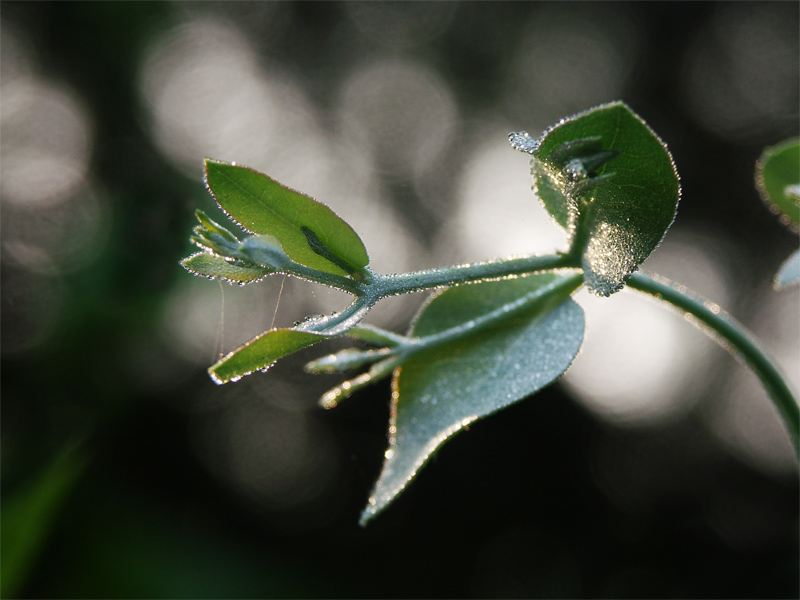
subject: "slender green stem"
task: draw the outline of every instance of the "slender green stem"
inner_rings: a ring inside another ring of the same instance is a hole
[[[329,273],[306,267],[297,263],[293,263],[290,268],[285,268],[282,272],[298,278],[341,290],[356,296],[360,296],[364,294],[366,288],[363,284],[345,276]]]
[[[381,298],[426,290],[436,288],[530,274],[537,272],[580,267],[574,256],[566,253],[540,256],[531,256],[499,260],[392,275],[374,275],[374,283]]]
[[[347,307],[343,311],[324,317],[317,318],[309,320],[297,327],[298,330],[314,333],[318,333],[330,336],[336,336],[345,332],[360,322],[363,318],[379,299],[376,295],[367,293],[359,296]]]
[[[631,288],[647,293],[680,309],[711,329],[720,338],[714,338],[728,349],[733,349],[744,359],[759,378],[769,394],[786,424],[796,450],[800,445],[800,407],[786,380],[773,360],[748,331],[740,324],[712,303],[690,294],[681,286],[677,286],[665,279],[636,273],[627,282]]]

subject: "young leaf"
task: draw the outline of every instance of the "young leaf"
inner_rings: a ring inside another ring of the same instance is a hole
[[[279,359],[289,355],[326,339],[326,335],[285,328],[276,328],[262,333],[228,354],[208,369],[209,374],[216,384],[222,384],[238,380],[258,370],[265,371]]]
[[[363,524],[388,505],[402,490],[436,449],[452,435],[473,421],[511,404],[537,391],[555,380],[568,368],[581,346],[584,329],[584,317],[581,308],[568,297],[568,292],[555,289],[556,293],[545,296],[522,312],[512,312],[510,317],[459,339],[422,350],[408,358],[394,373],[390,442],[382,472],[362,517]],[[413,328],[414,337],[432,336],[459,325],[466,325],[485,314],[512,305],[521,297],[553,282],[558,277],[548,274],[451,288],[434,298],[423,310]]]
[[[205,252],[198,252],[182,260],[181,265],[193,274],[211,279],[222,279],[231,283],[246,284],[258,281],[275,272],[262,266],[236,260],[227,260],[222,257]]]
[[[780,221],[796,233],[800,228],[800,138],[794,138],[783,142],[775,146],[767,148],[757,162],[756,171],[756,186],[762,198],[773,213],[780,215]]]
[[[535,193],[556,222],[570,231],[580,250],[587,286],[596,294],[606,296],[620,290],[626,280],[659,244],[675,217],[680,189],[677,172],[667,147],[637,114],[622,102],[615,102],[594,108],[564,120],[546,131],[536,144],[523,144],[521,134],[512,134],[512,145],[533,155],[532,170]]]
[[[800,250],[797,250],[783,263],[775,278],[775,287],[780,290],[786,287],[800,283]]]
[[[352,228],[325,205],[305,195],[290,189],[261,173],[245,167],[207,159],[205,163],[205,179],[207,187],[222,209],[245,230],[252,233],[273,235],[278,240],[284,251],[293,261],[314,269],[339,275],[353,274],[364,268],[370,262],[367,253],[361,240]]]
[[[256,371],[266,371],[279,359],[289,355],[326,339],[342,335],[353,329],[365,316],[377,300],[373,298],[359,297],[344,310],[330,315],[311,317],[292,328],[280,328],[272,329],[257,336],[231,352],[209,368],[209,374],[214,381],[219,384],[235,381]]]

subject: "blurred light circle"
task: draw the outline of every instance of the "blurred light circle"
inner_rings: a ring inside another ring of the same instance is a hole
[[[203,158],[209,156],[222,159],[259,163],[260,154],[253,156],[252,145],[266,147],[280,115],[276,111],[278,98],[263,82],[260,76],[254,52],[241,32],[223,22],[198,19],[186,23],[165,34],[148,48],[142,64],[141,77],[141,90],[150,113],[154,137],[165,154],[180,166],[196,172]]]
[[[192,437],[199,455],[215,474],[257,507],[271,511],[300,514],[303,518],[280,523],[282,527],[303,528],[316,521],[324,520],[332,508],[327,495],[338,471],[337,450],[326,430],[318,424],[307,410],[286,410],[264,400],[261,384],[240,382],[235,388],[226,388],[224,407],[218,402],[201,414]],[[280,393],[286,393],[289,387],[279,386]],[[291,402],[292,398],[282,398],[281,403]],[[303,393],[300,386],[294,393]]]
[[[3,290],[0,317],[2,324],[2,354],[8,356],[31,351],[43,343],[56,331],[63,316],[66,290],[48,256],[40,249],[13,242],[3,242],[1,281]]]
[[[459,260],[482,260],[497,257],[538,253],[549,253],[566,246],[566,234],[551,218],[533,194],[529,157],[510,148],[505,132],[507,127],[495,124],[487,136],[474,144],[473,149],[465,160],[457,186],[457,204],[452,222],[447,228],[448,235],[454,237],[464,254]]]
[[[458,3],[446,2],[401,2],[385,1],[383,2],[348,2],[344,5],[351,19],[363,35],[376,41],[382,45],[398,48],[407,48],[423,44],[434,39],[444,31],[450,22]]]
[[[702,28],[687,45],[682,78],[683,98],[695,119],[702,125],[715,133],[732,139],[763,138],[770,135],[785,134],[786,128],[796,126],[799,100],[797,72],[800,67],[797,38],[798,21],[796,7],[772,3],[757,4],[733,3],[718,6],[709,28]]]
[[[225,282],[210,281],[202,277],[192,277],[187,273],[184,281],[171,292],[164,306],[162,321],[164,339],[174,352],[188,361],[207,366],[213,363],[222,355],[229,352],[256,335],[268,329],[279,292],[280,284],[275,277],[268,278],[266,282],[255,283],[244,287],[235,286]]]
[[[345,135],[368,148],[376,157],[377,166],[385,173],[408,176],[434,169],[438,160],[451,141],[458,123],[457,107],[452,93],[440,76],[423,64],[409,61],[383,60],[363,66],[350,75],[344,83],[339,98],[339,115]]]
[[[19,78],[2,86],[3,101],[0,107],[2,178],[0,185],[4,202],[31,209],[52,207],[69,199],[81,185],[87,174],[91,149],[89,117],[71,92],[39,80]]]
[[[709,384],[714,383],[712,363],[724,355],[704,333],[660,303],[643,294],[624,290],[607,298],[600,298],[581,292],[579,302],[586,313],[587,325],[583,348],[561,381],[579,402],[604,419],[625,426],[650,426],[677,419],[693,408]],[[645,270],[654,269],[680,283],[699,283],[698,291],[725,306],[731,297],[727,272],[729,265],[716,259],[725,241],[714,239],[712,234],[698,235],[690,231],[669,236],[658,250],[644,265]]]
[[[74,271],[85,267],[98,257],[109,235],[109,225],[111,218],[111,207],[106,196],[95,187],[87,183],[67,201],[39,210],[31,210],[11,204],[3,207],[3,233],[5,241],[38,248],[45,252],[61,272]]]
[[[518,114],[520,110],[528,111],[520,116],[531,119],[531,110],[548,124],[568,115],[621,97],[636,60],[639,43],[637,28],[620,9],[611,4],[603,4],[602,10],[585,3],[551,3],[541,5],[534,15],[530,26],[511,64],[506,87],[506,103],[511,109],[511,114]]]
[[[779,474],[797,472],[797,458],[791,443],[786,427],[759,380],[747,369],[740,366],[727,383],[726,394],[718,405],[710,408],[709,416],[713,430],[735,454],[756,468],[766,472]],[[800,389],[800,325],[800,290],[796,287],[776,292],[766,285],[752,292],[760,298],[755,307],[750,328],[779,366],[791,389]]]
[[[34,62],[32,58],[33,49],[28,39],[22,36],[16,29],[9,27],[4,23],[0,28],[0,64],[2,64],[2,77],[0,85],[4,89],[6,85],[20,78],[33,76]]]

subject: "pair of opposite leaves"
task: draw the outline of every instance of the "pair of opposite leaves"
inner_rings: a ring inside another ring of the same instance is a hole
[[[570,287],[562,276],[543,274],[517,279],[451,288],[429,300],[413,324],[410,335],[418,339],[445,333],[494,311],[505,311],[512,305],[523,307],[490,328],[408,356],[394,373],[390,443],[384,467],[361,521],[368,519],[389,504],[438,446],[468,423],[530,395],[558,378],[570,365],[582,343],[584,327],[583,311],[568,296],[580,282]],[[556,222],[580,240],[579,257],[585,283],[595,293],[606,296],[620,289],[628,277],[657,246],[674,219],[679,196],[678,176],[668,150],[650,128],[622,102],[604,105],[559,122],[535,140],[523,132],[509,136],[513,147],[530,154],[535,193]],[[273,237],[291,261],[312,269],[359,280],[370,259],[358,235],[327,207],[250,169],[210,160],[206,162],[206,184],[225,213],[247,232]],[[330,336],[324,331],[305,331],[302,327],[267,331],[226,356],[208,370],[219,384],[236,379]],[[184,266],[200,275],[254,281],[261,265],[227,260],[200,244],[206,251],[185,259]],[[262,276],[276,271],[265,268]]]

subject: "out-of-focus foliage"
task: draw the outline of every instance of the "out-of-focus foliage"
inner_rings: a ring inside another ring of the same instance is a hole
[[[757,163],[756,174],[756,185],[763,199],[773,213],[779,215],[780,221],[796,233],[800,232],[800,139],[792,139],[766,149]],[[796,250],[782,265],[775,277],[775,284],[778,289],[797,283],[800,279],[800,250]]]

